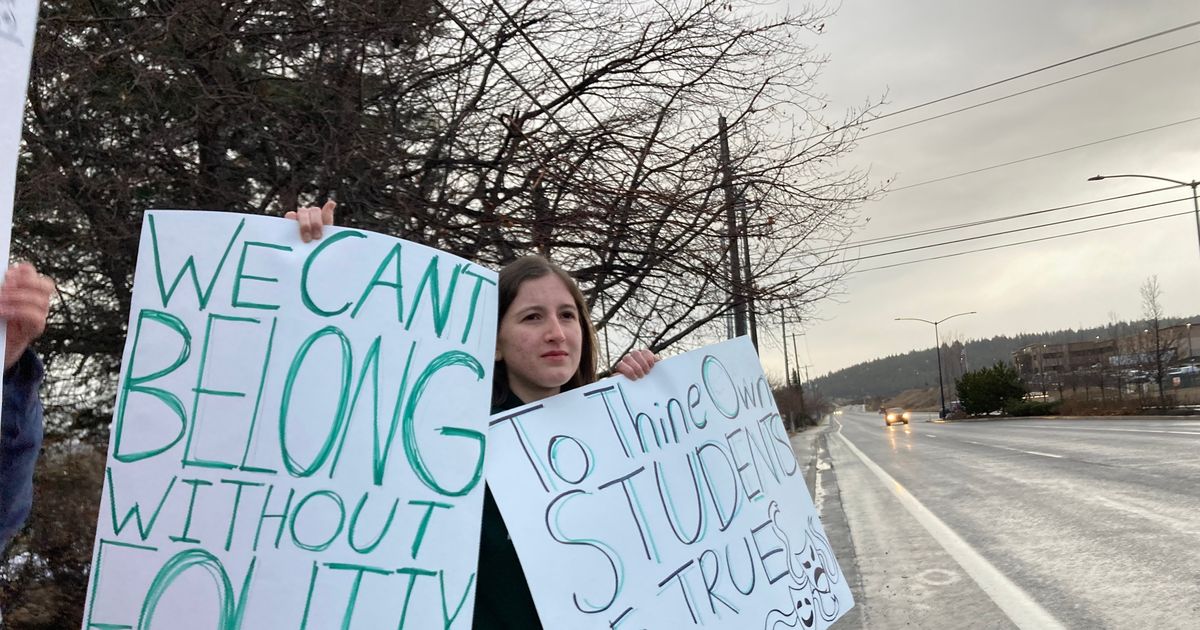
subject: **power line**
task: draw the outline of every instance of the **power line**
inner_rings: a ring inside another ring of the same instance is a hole
[[[989,251],[1072,236],[1155,221],[1176,217],[1193,215],[1191,210],[1176,213],[1093,228],[1056,235],[1021,241],[938,256],[930,257],[860,270],[854,270],[847,272],[851,274],[864,273],[924,262],[949,258],[975,253]]]
[[[1193,122],[1200,120],[1200,115],[1189,118],[1148,128],[1078,145],[980,168],[962,172],[951,175],[923,181],[892,189],[888,192],[895,192],[974,174],[1063,153],[1117,140]]]
[[[1108,52],[1165,35],[1200,25],[1200,19],[1175,27],[1091,52],[992,82],[973,88],[935,99],[876,117],[871,120],[878,120],[897,115],[996,86],[1094,56]]]
[[[488,48],[478,36],[441,0],[431,0],[434,4],[442,10],[476,46],[483,53],[493,61],[496,65],[531,102],[539,112],[544,113],[548,121],[569,137],[573,137],[573,132],[562,123],[549,108],[541,104],[537,97],[510,71],[492,50]],[[600,169],[615,180],[621,179],[613,175],[604,161],[599,161]],[[555,68],[551,67],[551,71],[564,81]],[[588,113],[595,119],[595,115],[589,109]],[[518,30],[524,35],[522,29],[518,26]],[[603,123],[596,119],[603,129]],[[582,104],[581,98],[576,100]]]
[[[535,53],[543,62],[554,76],[559,80],[580,105],[600,127],[605,128],[604,124],[583,100],[581,95],[574,88],[560,73],[550,60],[539,48],[528,35],[526,31],[498,0],[492,0],[492,4],[497,7],[507,20],[516,30],[519,35],[528,43]]]
[[[986,219],[910,232],[902,233],[847,243],[809,253],[819,255],[860,247],[864,247],[950,231],[1044,214],[1064,210],[1071,209],[1169,190],[1180,187],[1178,184],[1170,186],[1087,201]]]
[[[432,0],[459,28],[469,38],[475,43],[478,49],[491,59],[524,95],[530,99],[537,110],[545,114],[548,120],[556,126],[563,132],[570,135],[571,131],[566,128],[547,107],[543,106],[537,98],[500,60],[492,50],[488,48],[470,28],[452,11],[440,0]]]
[[[1054,81],[957,109],[860,136],[856,140],[861,140],[896,131],[956,114],[1005,100],[1101,72],[1163,54],[1176,51],[1193,45],[1200,44],[1200,39],[1191,42],[1144,55]]]
[[[836,265],[850,264],[881,257],[907,253],[978,240],[1071,223],[1177,203],[1192,200],[1190,195],[1183,198],[1130,207],[1078,217],[980,235],[927,244],[913,247],[857,257],[848,259],[828,260],[806,267],[809,270]],[[889,268],[891,266],[883,266],[869,270]],[[987,251],[995,248],[984,248],[976,251]],[[941,257],[935,257],[928,260],[935,260]],[[1033,239],[1032,243],[1042,239]],[[898,265],[909,263],[898,263]]]
[[[885,252],[861,256],[838,262],[845,263],[852,263],[876,258],[938,247],[1000,236],[1087,220],[1176,203],[1191,200],[1190,194],[1188,197],[1166,201],[1148,204],[1066,219],[979,235]]]
[[[1130,40],[1024,72],[969,89],[958,92],[874,117],[869,122],[873,122],[967,95],[1068,64],[1145,41],[1200,25],[1200,19],[1175,27]],[[849,123],[838,127],[828,128],[823,132],[809,136],[805,141],[817,139],[827,135],[855,127],[859,123]]]
[[[1173,32],[1200,25],[1200,20],[1106,48],[974,88],[876,117],[872,121],[878,120],[968,94],[1069,63]],[[441,0],[433,0],[447,15],[501,70],[549,121],[565,133],[571,133],[499,59]],[[1055,222],[867,256],[840,262],[851,262],[952,244],[1078,221],[1186,200],[1182,199],[1113,211]],[[897,127],[862,136],[861,139],[893,131],[978,107],[1116,67],[1199,43],[1199,40],[1084,73],[1009,95]],[[894,189],[896,191],[1014,164],[1199,120],[1200,116],[1059,150]],[[1003,245],[872,268],[850,273],[860,273],[1007,247],[1053,239],[1188,214],[1184,213],[1169,215]],[[581,99],[579,95],[531,40],[520,25],[497,1],[492,1],[575,99],[598,124],[604,125]],[[936,229],[891,239],[907,238],[1014,218],[1019,215]],[[1097,202],[1087,202],[1062,208],[1081,206]],[[1054,210],[1049,209],[1026,214],[1037,214]],[[1134,195],[1122,195],[1114,199]]]

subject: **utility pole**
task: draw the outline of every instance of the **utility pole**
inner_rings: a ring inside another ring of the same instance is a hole
[[[800,367],[800,359],[797,348],[796,341],[796,336],[794,332],[792,336],[793,350],[795,351],[797,363],[797,386],[800,396],[801,417],[807,419],[806,404],[804,398],[804,390],[803,381],[800,377],[799,373]]]
[[[752,279],[751,260],[749,247],[748,222],[746,207],[747,201],[743,193],[737,205],[741,221],[739,230],[741,234],[742,256],[741,261],[744,274],[742,286],[746,289],[746,297],[748,309],[749,330],[753,346],[758,350],[758,341],[755,298]]]
[[[788,338],[786,328],[786,314],[781,314],[781,321],[783,345],[785,364],[785,383],[787,387],[791,387],[792,383],[789,362],[789,357],[787,340]]]
[[[797,368],[797,372],[795,381],[797,385],[802,387],[802,381],[799,374],[800,366],[800,356],[798,352],[798,348],[796,342],[796,334],[792,333],[792,339],[793,351],[796,358]],[[785,342],[786,345],[786,339]]]
[[[720,153],[719,157],[728,231],[728,248],[730,260],[731,294],[734,312],[735,336],[747,335],[747,313],[742,279],[743,275],[741,267],[739,254],[737,220],[728,142],[727,124],[724,116],[720,116],[718,120],[719,142]]]
[[[788,338],[786,328],[786,312],[781,311],[781,322],[783,347],[785,363],[785,389],[790,390],[792,386],[792,378],[790,368],[788,345]],[[795,413],[789,410],[785,417],[785,426],[792,431],[796,430]]]

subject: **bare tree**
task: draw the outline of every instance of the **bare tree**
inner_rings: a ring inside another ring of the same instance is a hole
[[[750,242],[750,295],[764,312],[803,313],[839,288],[844,270],[829,246],[844,241],[856,223],[856,206],[877,192],[862,172],[839,170],[836,160],[850,149],[867,109],[827,118],[816,80],[824,60],[810,44],[828,14],[816,7],[767,18],[716,0],[619,4],[600,0],[425,0],[376,3],[336,0],[315,4],[290,0],[176,0],[172,2],[44,0],[37,42],[22,160],[15,250],[59,278],[64,297],[46,343],[55,380],[76,382],[56,403],[70,408],[74,432],[104,427],[122,343],[141,215],[149,207],[201,208],[276,214],[297,204],[337,196],[341,222],[425,243],[494,266],[525,253],[542,252],[577,273],[611,358],[637,345],[687,348],[720,336],[731,305],[730,243],[718,178],[717,116],[728,119],[733,184],[747,211],[738,232]]]
[[[1162,292],[1156,274],[1147,278],[1140,288],[1144,316],[1148,329],[1146,333],[1147,350],[1145,358],[1152,379],[1157,385],[1160,406],[1165,406],[1165,393],[1163,387],[1167,364],[1174,349],[1174,343],[1160,329],[1160,323],[1164,315],[1161,303]]]

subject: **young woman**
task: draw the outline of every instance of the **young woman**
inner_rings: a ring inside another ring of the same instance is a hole
[[[583,296],[573,278],[555,264],[539,256],[526,256],[507,265],[499,272],[499,316],[493,377],[493,414],[512,409],[596,381],[596,339]],[[489,488],[485,493],[473,629],[541,629],[532,597],[507,528]],[[633,380],[649,372],[658,358],[647,350],[636,350],[622,358],[614,370]]]
[[[597,371],[596,338],[584,297],[574,279],[557,265],[539,256],[525,256],[505,266],[499,273],[498,288],[499,300],[491,414],[516,408],[596,381]],[[489,488],[485,492],[473,629],[478,630],[528,630],[541,628],[535,605],[506,526]],[[335,203],[330,201],[323,208],[307,207],[286,215],[299,221],[301,237],[305,242],[322,237],[322,226],[332,224]],[[629,353],[615,366],[613,371],[635,380],[647,374],[659,358],[650,351],[638,349]]]

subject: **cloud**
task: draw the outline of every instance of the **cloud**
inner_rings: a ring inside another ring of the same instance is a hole
[[[822,321],[809,324],[807,336],[814,376],[872,358],[932,346],[932,332],[922,325],[891,321],[900,315],[934,319],[968,309],[980,313],[954,322],[966,339],[1105,323],[1111,311],[1128,320],[1141,317],[1137,288],[1148,275],[1159,274],[1169,315],[1200,314],[1200,292],[1191,291],[1200,275],[1200,249],[1194,217],[1184,216],[1140,225],[850,276],[843,302],[823,305]],[[846,108],[887,92],[890,102],[881,112],[893,111],[1186,23],[1200,17],[1193,1],[1157,0],[1133,4],[1111,1],[948,3],[927,0],[907,3],[846,2],[816,44],[832,57],[821,78],[836,107]],[[1200,44],[958,114],[863,140],[849,163],[870,167],[880,179],[900,174],[896,186],[912,184],[1200,116],[1200,82],[1188,79],[1200,65]],[[1148,180],[1085,181],[1097,173],[1147,173],[1189,181],[1200,176],[1200,125],[1199,121],[889,194],[861,209],[870,222],[856,241],[1149,190],[1161,184]],[[1150,40],[965,97],[872,123],[870,133],[1198,39],[1200,27]],[[859,269],[1187,210],[1191,204],[1176,205],[917,252],[861,261]],[[857,250],[847,255],[864,255],[1135,205],[1142,197],[1040,217]],[[1182,189],[1143,198],[1150,201],[1182,198],[1191,190]],[[781,350],[766,348],[765,362],[782,364]]]

